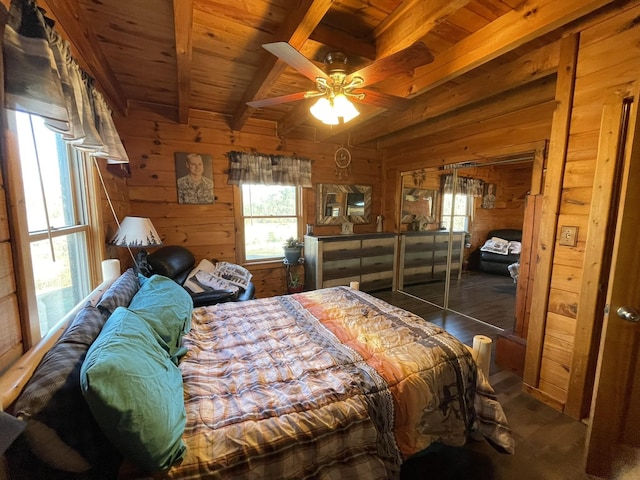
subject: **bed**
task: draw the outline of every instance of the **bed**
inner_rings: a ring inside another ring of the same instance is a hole
[[[154,478],[352,478],[385,479],[398,478],[403,460],[437,442],[460,447],[470,438],[486,438],[499,450],[511,454],[515,446],[504,413],[482,371],[477,367],[468,348],[440,328],[372,296],[345,286],[321,290],[194,309],[188,326],[180,337],[180,349],[173,348],[168,356],[184,354],[176,364],[182,381],[182,392],[177,393],[185,421],[180,424],[179,455],[172,457],[170,469],[154,472]],[[156,395],[170,394],[176,396],[176,388],[167,388]],[[98,338],[115,323],[110,317]],[[167,279],[162,288],[180,288]],[[92,346],[82,368],[83,372],[92,354]],[[136,478],[130,468],[125,470],[127,478]],[[91,407],[94,417],[101,412]],[[99,426],[110,428],[97,418]],[[110,440],[118,442],[103,428]],[[122,305],[118,312],[127,311]]]

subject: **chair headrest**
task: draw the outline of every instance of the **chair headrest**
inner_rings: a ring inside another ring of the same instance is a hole
[[[151,268],[151,273],[165,276],[175,280],[192,269],[195,264],[195,257],[189,250],[181,246],[165,246],[148,255],[147,260]]]

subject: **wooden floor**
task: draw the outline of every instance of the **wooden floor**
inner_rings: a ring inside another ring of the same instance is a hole
[[[522,380],[512,373],[497,366],[492,359],[489,379],[504,409],[512,430],[516,444],[516,455],[501,455],[486,442],[473,442],[461,448],[435,446],[434,451],[406,462],[402,472],[402,480],[432,479],[437,480],[513,480],[584,480],[597,478],[584,473],[583,457],[586,426],[536,400],[522,391]],[[487,335],[495,340],[499,329],[450,312],[445,313],[439,309],[402,293],[386,291],[373,293],[373,295],[397,306],[413,312],[430,321],[441,326],[467,345],[472,345],[473,336],[479,334]]]
[[[474,271],[462,272],[461,279],[454,278],[450,284],[448,309],[466,315],[504,330],[512,330],[514,325],[515,302],[516,296],[516,285],[511,277]],[[445,285],[444,280],[406,286],[402,290],[415,297],[426,300],[440,306],[444,306],[444,295]]]

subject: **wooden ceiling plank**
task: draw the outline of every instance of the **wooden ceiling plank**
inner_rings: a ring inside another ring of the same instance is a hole
[[[291,44],[295,49],[300,49],[332,5],[333,0],[298,0],[297,5],[292,8],[290,13],[274,36],[273,41],[285,41]],[[247,88],[231,122],[231,128],[236,131],[240,130],[250,117],[253,110],[246,102],[266,97],[271,86],[286,67],[286,64],[271,54],[265,51],[262,55],[261,63],[256,72],[252,81]]]
[[[428,136],[432,136],[463,128],[467,131],[467,127],[484,121],[527,109],[554,100],[555,94],[555,82],[542,80],[527,86],[507,91],[480,102],[475,103],[464,109],[464,114],[452,116],[446,115],[437,117],[430,121],[421,123],[395,134],[392,138],[388,137],[381,140],[378,144],[378,148],[392,148],[403,145],[409,145],[418,139]]]
[[[67,39],[71,42],[72,48],[82,59],[77,59],[81,65],[83,60],[88,74],[95,78],[112,109],[122,116],[126,116],[127,108],[127,100],[105,55],[94,33],[89,27],[90,22],[82,20],[80,13],[82,10],[77,0],[47,0],[38,2],[54,17],[66,34]]]
[[[192,49],[193,13],[193,0],[173,0],[174,22],[177,68],[178,98],[178,115],[179,123],[184,124],[188,124],[189,111],[191,91],[191,68],[193,53]]]
[[[374,61],[376,58],[376,48],[374,44],[360,40],[339,30],[320,24],[313,32],[309,38],[314,41],[318,42],[338,51],[344,52],[347,56],[352,55],[356,55]]]
[[[396,90],[390,93],[402,96],[419,94],[436,87],[502,55],[540,36],[550,32],[595,10],[614,1],[612,0],[574,0],[559,2],[552,0],[526,0],[519,9],[511,11],[456,44],[451,48],[439,55],[430,65],[416,69],[414,78],[399,82]]]
[[[519,58],[515,61],[492,70],[482,77],[482,82],[472,78],[463,88],[456,89],[453,93],[445,90],[424,94],[415,98],[412,107],[407,111],[395,116],[393,122],[381,118],[369,123],[365,127],[351,132],[351,138],[352,144],[357,145],[365,143],[374,139],[383,137],[428,120],[446,114],[490,97],[499,92],[511,90],[556,73],[559,60],[559,42],[554,42]]]
[[[377,58],[385,57],[411,45],[422,38],[447,17],[466,5],[470,0],[434,0],[427,2],[420,0],[405,0],[373,31],[376,38]]]
[[[413,78],[397,81],[387,93],[399,96],[418,95],[426,92],[458,77],[540,36],[559,28],[612,2],[614,0],[570,0],[559,2],[552,0],[525,0],[517,10],[513,10],[456,44],[436,57],[433,63],[417,68]],[[334,129],[333,134],[338,134],[360,124],[364,123],[366,119],[362,115],[344,127]],[[371,113],[369,119],[385,111],[380,109]],[[321,142],[329,138],[318,138]]]

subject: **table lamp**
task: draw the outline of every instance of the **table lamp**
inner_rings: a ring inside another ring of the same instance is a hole
[[[128,248],[131,256],[134,262],[136,271],[146,276],[150,275],[150,268],[147,262],[147,253],[144,247],[159,246],[163,244],[150,219],[143,217],[137,217],[127,216],[120,224],[118,230],[109,243],[111,245]],[[131,248],[139,249],[134,258]]]

